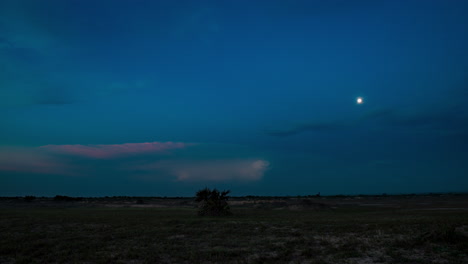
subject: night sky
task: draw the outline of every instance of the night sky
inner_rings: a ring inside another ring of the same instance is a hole
[[[0,0],[0,196],[53,196],[57,194],[75,196],[192,196],[199,189],[206,187],[231,190],[233,196],[256,195],[361,194],[441,192],[468,192],[468,1],[394,0],[389,1],[355,0],[181,1],[159,0]]]

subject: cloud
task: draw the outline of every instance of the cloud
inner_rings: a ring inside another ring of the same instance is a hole
[[[49,145],[38,147],[0,147],[0,171],[12,171],[45,174],[78,175],[92,173],[97,168],[108,170],[115,170],[120,168],[116,161],[112,162],[112,159],[133,156],[140,156],[146,157],[145,154],[167,154],[167,151],[171,150],[184,148],[194,144],[175,142],[153,142],[149,143],[132,143],[108,145]],[[109,159],[111,163],[99,162],[90,162],[90,158],[100,160],[105,159]],[[125,163],[125,161],[118,161]]]
[[[259,158],[242,158],[247,154],[239,152],[234,148],[224,150],[236,156],[220,158],[216,155],[218,148],[211,146],[187,150],[186,147],[196,144],[176,142],[152,142],[150,143],[132,143],[108,145],[49,145],[38,147],[0,147],[0,173],[16,172],[29,173],[36,175],[85,176],[98,177],[108,175],[112,175],[120,177],[143,178],[184,182],[201,181],[253,181],[260,180],[269,166],[269,161]],[[167,155],[169,150],[183,149],[174,155]]]
[[[33,47],[23,46],[19,43],[4,37],[0,42],[0,58],[9,62],[7,66],[0,66],[0,84],[3,88],[0,92],[0,107],[21,106],[25,106],[37,104],[48,104],[59,105],[72,103],[74,99],[72,96],[71,88],[77,85],[72,85],[70,80],[65,81],[61,80],[64,67],[58,69],[51,66],[53,59],[48,59],[50,57]]]
[[[372,124],[376,126],[399,128],[405,129],[406,131],[425,132],[442,132],[448,135],[453,134],[466,134],[468,131],[468,112],[456,104],[448,108],[440,108],[427,106],[419,109],[412,109],[380,108],[367,111],[357,118],[346,121],[339,121],[326,123],[324,122],[313,122],[297,125],[289,128],[266,131],[267,135],[278,137],[287,137],[309,131],[322,132],[347,129],[365,124]]]
[[[54,174],[71,175],[75,173],[71,165],[61,161],[61,159],[43,153],[40,149],[34,148],[8,147],[2,147],[0,150],[0,171],[22,172],[44,174]]]
[[[176,160],[161,161],[151,164],[140,166],[140,169],[155,173],[160,172],[174,177],[179,181],[228,181],[232,180],[251,181],[260,180],[263,176],[265,172],[269,167],[269,162],[262,159],[227,159],[225,160],[210,160],[198,161]]]
[[[325,131],[336,130],[344,126],[341,124],[337,122],[338,123],[308,123],[294,126],[294,127],[282,130],[277,130],[267,131],[266,134],[272,136],[281,137],[285,137],[295,135],[303,132],[312,131]]]
[[[407,127],[415,127],[438,128],[453,128],[457,127],[461,128],[466,125],[468,120],[462,115],[458,113],[450,112],[427,112],[423,113],[407,113],[403,115],[398,115],[392,116],[392,119],[388,121],[394,125],[402,126]]]
[[[109,95],[118,95],[127,92],[141,92],[148,80],[131,79],[124,76],[116,77],[114,72],[96,71],[87,67],[89,63],[87,57],[90,52],[101,53],[95,41],[91,43],[84,43],[82,38],[77,39],[82,30],[89,33],[87,29],[100,31],[94,37],[102,37],[107,39],[104,34],[114,34],[108,30],[102,31],[95,27],[99,24],[100,16],[85,16],[88,23],[74,23],[83,17],[72,12],[63,17],[64,11],[70,11],[71,6],[66,3],[56,3],[49,5],[43,3],[39,4],[34,1],[28,4],[20,4],[15,1],[3,1],[0,10],[0,61],[8,61],[0,66],[0,108],[7,107],[17,107],[35,105],[65,105],[96,100],[109,100]],[[98,64],[100,60],[98,55],[92,57],[94,64]],[[113,23],[122,23],[118,15]],[[83,50],[86,50],[86,56],[82,55]],[[103,5],[96,8],[108,8]],[[88,19],[97,20],[93,23]],[[43,14],[45,9],[48,15]],[[121,14],[126,15],[128,11]],[[64,23],[53,23],[60,21]]]
[[[40,147],[41,148],[56,153],[75,155],[89,158],[102,159],[114,158],[123,156],[144,154],[155,153],[159,153],[174,149],[181,149],[194,144],[190,144],[179,142],[148,142],[146,143],[128,143],[122,144],[100,145],[48,145]]]
[[[390,118],[395,115],[395,110],[391,108],[379,108],[381,109],[376,109],[369,111],[365,113],[355,121],[358,122],[364,122],[370,120],[379,120],[386,119]]]
[[[455,104],[446,108],[438,107],[432,107],[428,106],[417,109],[401,109],[398,111],[395,109],[378,109],[365,114],[354,123],[374,122],[377,121],[380,125],[404,129],[407,131],[421,132],[422,131],[431,133],[432,132],[440,133],[441,132],[449,134],[466,133],[468,130],[468,113]]]

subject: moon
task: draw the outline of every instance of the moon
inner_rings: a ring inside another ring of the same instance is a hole
[[[358,104],[362,104],[364,102],[362,97],[357,97],[356,100],[357,105]]]

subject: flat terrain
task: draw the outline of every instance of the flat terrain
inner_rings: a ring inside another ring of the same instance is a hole
[[[0,263],[451,263],[468,263],[468,195],[412,195],[408,196],[309,197],[267,197],[231,198],[232,217],[198,217],[193,199],[169,199],[145,197],[136,198],[126,197],[88,198],[69,201],[55,201],[50,198],[37,198],[29,202],[21,198],[0,198]]]

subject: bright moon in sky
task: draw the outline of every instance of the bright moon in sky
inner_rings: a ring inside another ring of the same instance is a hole
[[[362,104],[363,102],[363,98],[362,97],[358,97],[356,100],[357,104]]]

